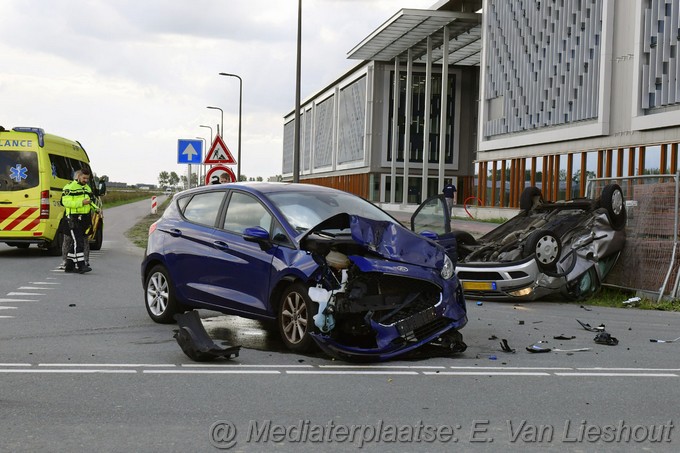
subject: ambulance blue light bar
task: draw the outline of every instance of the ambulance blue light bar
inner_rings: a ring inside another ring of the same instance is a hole
[[[38,137],[39,146],[44,148],[44,138],[45,132],[42,128],[32,127],[14,127],[12,130],[16,132],[24,132],[35,133]]]

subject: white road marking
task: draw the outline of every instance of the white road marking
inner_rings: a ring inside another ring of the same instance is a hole
[[[0,306],[0,310],[11,309],[15,309],[18,307],[4,306]]]
[[[52,289],[54,288],[48,287],[20,287],[17,289],[22,290],[39,290]]]
[[[7,293],[7,296],[43,296],[47,294],[34,293],[16,292],[15,292],[11,292]]]
[[[591,377],[678,377],[678,374],[668,373],[608,373],[602,372],[580,373],[576,372],[570,373],[566,373],[559,372],[554,374],[557,376],[575,376],[582,377],[586,376]]]
[[[359,370],[337,370],[333,371],[329,370],[286,370],[286,374],[294,374],[298,375],[303,374],[326,375],[383,375],[387,376],[398,375],[418,375],[418,371],[381,371]]]
[[[679,373],[668,372],[676,369],[634,368],[597,368],[590,371],[579,371],[575,368],[500,367],[460,367],[467,369],[440,370],[447,367],[429,366],[383,365],[347,365],[251,364],[204,364],[182,363],[178,364],[124,363],[0,363],[0,374],[7,373],[18,374],[22,373],[65,374],[69,373],[90,374],[102,373],[117,374],[197,374],[286,375],[319,375],[338,376],[359,375],[374,376],[419,376],[423,377],[442,376],[566,377],[649,378],[680,377]]]
[[[0,316],[0,319],[5,319],[14,318],[14,316]]]
[[[0,298],[0,303],[5,302],[37,302],[37,300],[29,299],[14,299]]]
[[[193,370],[187,369],[179,369],[177,370],[142,370],[142,374],[281,374],[281,372],[276,370],[239,370],[217,369],[197,369]]]
[[[37,285],[59,285],[62,283],[56,282],[29,282],[30,284]]]

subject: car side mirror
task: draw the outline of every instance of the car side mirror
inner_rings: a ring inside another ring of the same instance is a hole
[[[100,196],[105,195],[106,191],[106,183],[105,181],[101,181],[99,182],[98,191],[98,195]]]
[[[269,250],[272,246],[272,244],[269,233],[267,230],[259,226],[249,227],[244,230],[244,240],[257,243],[263,251]]]

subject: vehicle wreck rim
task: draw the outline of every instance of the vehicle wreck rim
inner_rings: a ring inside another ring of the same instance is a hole
[[[303,297],[299,294],[295,292],[290,294],[285,300],[283,309],[281,313],[283,331],[286,338],[291,344],[299,344],[303,339],[307,330],[307,308]]]
[[[611,206],[612,204],[612,210],[616,215],[620,215],[623,209],[623,195],[621,191],[616,189],[612,195]]]
[[[543,264],[550,264],[554,262],[557,258],[557,254],[559,253],[559,245],[556,238],[550,235],[543,236],[537,241],[535,251],[536,259]]]
[[[163,274],[158,272],[151,276],[147,285],[147,304],[152,314],[156,316],[162,315],[167,309],[169,297],[169,289],[167,280]]]

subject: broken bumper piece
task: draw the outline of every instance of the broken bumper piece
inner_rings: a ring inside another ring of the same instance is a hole
[[[417,321],[411,318],[417,317],[421,320],[429,320],[429,315],[420,316],[422,312],[413,317],[391,325],[384,325],[371,321],[371,325],[376,335],[377,346],[373,348],[366,348],[347,345],[336,340],[327,335],[316,333],[311,334],[318,345],[324,352],[333,357],[345,360],[373,361],[388,360],[407,353],[444,337],[457,339],[442,342],[452,353],[465,351],[466,347],[459,332],[456,331],[457,326],[463,326],[468,322],[466,318],[455,321],[445,318],[439,317],[418,326],[412,330],[404,331],[408,326]],[[451,332],[457,334],[452,336]]]
[[[203,326],[197,311],[193,310],[184,313],[175,315],[174,318],[178,321],[179,330],[176,330],[174,337],[182,350],[188,357],[197,362],[205,362],[220,358],[230,359],[239,356],[240,346],[221,346],[217,344],[211,339]]]

